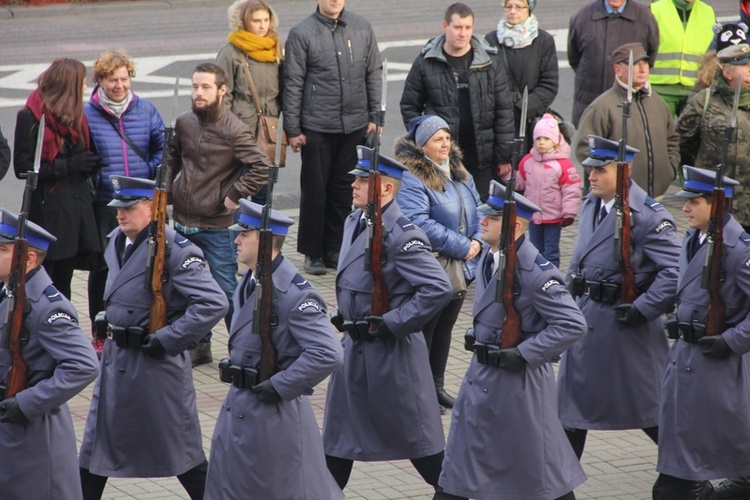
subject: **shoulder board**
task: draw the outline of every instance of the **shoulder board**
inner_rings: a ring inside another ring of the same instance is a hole
[[[746,246],[750,246],[750,234],[746,233],[748,232],[743,232],[740,236],[740,241],[742,241]]]
[[[538,254],[535,260],[535,263],[544,270],[550,270],[555,268],[555,266],[546,258],[541,254]]]
[[[664,230],[670,228],[675,229],[673,222],[667,219],[663,219],[657,226],[655,230],[658,234],[659,233]]]
[[[648,196],[647,196],[644,202],[644,204],[654,210],[659,210],[659,209],[663,208],[663,205],[659,202],[652,198]]]
[[[415,227],[412,221],[410,220],[405,216],[401,216],[397,221],[397,224],[404,230],[409,230],[415,228]]]
[[[176,244],[183,248],[188,246],[191,244],[190,240],[189,240],[183,236],[179,235],[175,237],[175,244]]]
[[[299,274],[297,274],[293,277],[292,282],[300,289],[307,289],[312,288],[312,284],[305,278]]]
[[[47,298],[50,302],[62,301],[63,296],[53,285],[49,285],[43,292],[43,293]]]

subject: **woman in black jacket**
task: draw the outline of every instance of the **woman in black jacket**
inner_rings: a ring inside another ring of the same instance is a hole
[[[516,132],[520,129],[521,99],[524,88],[528,87],[529,98],[527,116],[525,153],[530,149],[533,135],[533,127],[536,122],[551,105],[557,95],[559,79],[557,54],[554,39],[549,33],[539,28],[538,21],[533,12],[537,0],[504,0],[504,15],[499,21],[497,29],[487,34],[485,38],[490,45],[498,48],[498,57],[502,62],[506,71],[515,103],[514,112]]]
[[[57,237],[57,241],[51,245],[43,265],[58,290],[67,297],[71,297],[71,281],[77,259],[101,251],[93,208],[93,198],[89,178],[101,168],[101,158],[91,152],[88,124],[83,112],[83,93],[86,88],[86,68],[79,60],[58,57],[38,79],[38,88],[31,93],[24,107],[18,112],[14,140],[14,172],[19,179],[33,168],[37,137],[41,117],[44,113],[46,126],[43,137],[39,183],[31,198],[29,219],[43,227]]]

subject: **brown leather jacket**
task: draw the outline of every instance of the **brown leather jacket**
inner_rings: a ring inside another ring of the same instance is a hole
[[[227,106],[222,106],[216,122],[201,123],[196,114],[191,111],[178,116],[172,150],[167,161],[167,186],[174,209],[173,214],[175,221],[189,227],[212,228],[226,228],[233,224],[233,213],[225,208],[224,200],[227,196],[236,203],[241,198],[256,194],[267,181],[267,166],[273,163],[258,146],[248,126],[231,113]]]

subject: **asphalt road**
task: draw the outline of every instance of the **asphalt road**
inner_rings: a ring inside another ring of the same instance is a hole
[[[173,0],[169,2],[124,1],[94,4],[75,4],[37,8],[0,8],[0,128],[12,144],[16,113],[35,84],[35,78],[56,57],[77,57],[89,65],[104,49],[123,48],[136,59],[138,74],[133,83],[133,90],[153,101],[167,122],[173,116],[171,90],[176,75],[180,77],[182,85],[179,113],[190,108],[189,83],[193,68],[200,62],[210,60],[226,42],[227,27],[226,10],[231,1],[197,0]],[[364,16],[372,23],[384,57],[389,63],[386,123],[382,142],[383,152],[390,153],[394,139],[404,133],[398,105],[403,88],[403,78],[425,40],[440,33],[443,10],[449,3],[430,0],[348,0],[347,8]],[[561,63],[559,92],[553,108],[568,117],[572,106],[573,72],[567,66],[565,51],[569,16],[584,3],[579,0],[540,1],[535,12],[543,28],[552,31],[556,38]],[[297,208],[299,192],[299,156],[288,152],[288,167],[282,170],[275,192],[275,207],[282,209]],[[284,40],[290,28],[312,12],[316,4],[315,0],[293,0],[271,3],[281,21],[279,31]],[[494,29],[501,15],[500,0],[468,1],[475,13],[475,33],[484,34]],[[18,210],[23,185],[10,172],[0,183],[0,206]],[[737,2],[711,0],[706,3],[712,4],[718,17],[737,16]]]

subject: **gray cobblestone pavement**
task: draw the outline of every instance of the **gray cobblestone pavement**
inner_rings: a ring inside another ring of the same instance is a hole
[[[578,499],[626,500],[651,498],[650,489],[656,477],[655,466],[657,455],[657,448],[640,430],[632,431],[592,431],[582,460],[589,480],[575,491]],[[383,499],[428,499],[432,497],[431,488],[424,483],[408,461],[368,463],[357,462],[345,493],[347,498],[372,500]],[[205,449],[208,455],[211,437],[220,407],[228,387],[218,380],[217,362],[226,352],[227,333],[222,326],[214,329],[213,345],[214,363],[193,369]],[[112,499],[139,499],[188,498],[176,479],[172,478],[154,479],[110,479],[103,498]],[[455,328],[452,348],[446,375],[446,388],[455,395],[471,358],[462,347],[463,333],[471,322],[472,286]],[[77,435],[80,442],[94,384],[70,402]],[[306,276],[324,296],[331,309],[335,304],[335,273],[331,272],[324,276]],[[76,272],[74,279],[73,301],[79,311],[87,311],[86,272]],[[680,210],[681,204],[672,194],[678,190],[673,186],[662,200],[677,220],[680,236],[686,229],[685,219]],[[564,269],[573,250],[577,224],[563,230],[561,245]],[[296,253],[296,224],[285,243],[286,254],[301,270],[303,257]],[[323,382],[311,397],[320,425],[322,421],[327,382]],[[446,434],[450,423],[450,411],[443,418]],[[80,317],[84,329],[90,328],[88,318]],[[297,213],[293,211],[287,214],[296,218]]]

